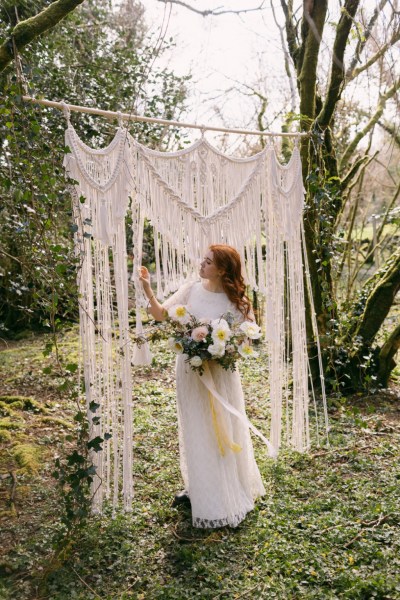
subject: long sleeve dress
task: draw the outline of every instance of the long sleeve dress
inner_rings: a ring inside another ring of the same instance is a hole
[[[254,507],[254,500],[266,493],[255,461],[249,428],[236,417],[220,406],[215,406],[199,374],[193,371],[185,361],[185,355],[177,355],[176,371],[177,403],[181,473],[191,502],[193,526],[203,528],[213,528],[225,526],[236,527]],[[183,286],[162,305],[167,309],[176,304],[184,304],[191,313],[199,319],[217,319],[229,310],[239,319],[243,320],[242,315],[229,300],[225,293],[211,292],[205,289],[202,282],[196,282]],[[224,399],[245,416],[245,407],[239,371],[225,370],[214,361],[210,361],[209,365],[215,388]],[[216,430],[215,419],[216,411],[219,422],[218,427],[223,429],[234,444],[235,450],[228,446],[222,453]]]

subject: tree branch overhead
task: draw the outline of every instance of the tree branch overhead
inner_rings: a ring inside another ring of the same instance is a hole
[[[11,32],[10,36],[0,47],[0,72],[4,70],[14,57],[14,44],[17,51],[22,49],[36,38],[53,27],[85,0],[57,0],[36,15],[17,24]]]

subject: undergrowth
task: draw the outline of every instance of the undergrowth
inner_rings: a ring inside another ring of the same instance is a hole
[[[62,534],[59,499],[51,474],[55,454],[67,451],[74,413],[53,385],[39,375],[48,363],[41,355],[43,341],[15,344],[0,355],[1,397],[16,397],[15,402],[4,401],[16,414],[2,418],[19,424],[2,443],[1,474],[15,468],[19,470],[15,499],[15,513],[9,509],[9,481],[2,479],[0,497],[4,505],[1,521],[4,554],[0,561],[0,598],[8,600],[41,598],[48,600],[159,600],[264,598],[269,599],[400,599],[399,461],[400,449],[400,426],[397,394],[387,391],[374,396],[330,397],[330,446],[314,447],[308,455],[284,450],[275,463],[269,459],[257,439],[252,440],[267,492],[237,529],[198,530],[192,527],[189,508],[171,508],[172,495],[182,487],[179,471],[173,366],[173,359],[161,343],[154,350],[154,366],[134,371],[134,474],[135,496],[132,513],[112,515],[108,507],[101,517],[94,517],[71,538],[69,550],[48,575],[45,587],[42,576],[54,549],[54,540]],[[242,369],[249,416],[260,430],[267,430],[268,402],[265,391],[266,370],[256,361]],[[37,448],[35,469],[23,469],[16,461],[15,447],[28,444]],[[72,334],[64,339],[64,352],[76,353]]]

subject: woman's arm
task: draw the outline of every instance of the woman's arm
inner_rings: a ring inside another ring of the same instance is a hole
[[[156,298],[151,288],[150,281],[150,275],[146,267],[141,266],[139,269],[139,279],[142,284],[144,292],[150,303],[149,311],[154,318],[158,321],[163,321],[166,316],[166,312]]]

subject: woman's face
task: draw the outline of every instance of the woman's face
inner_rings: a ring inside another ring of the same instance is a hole
[[[200,277],[205,279],[212,280],[216,280],[220,278],[220,274],[219,271],[215,265],[213,259],[213,253],[211,250],[207,250],[200,264]]]

